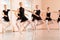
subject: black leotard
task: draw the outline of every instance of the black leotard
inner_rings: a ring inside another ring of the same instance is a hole
[[[50,12],[48,13],[47,14],[46,20],[51,21],[52,20],[50,16],[51,16],[51,13]]]
[[[19,14],[17,15],[21,17],[17,19],[19,20],[20,18],[21,22],[24,22],[28,20],[25,16],[24,13],[24,8],[22,7],[19,8]]]
[[[58,23],[60,20],[60,14],[59,17],[57,21]]]
[[[7,9],[7,11],[3,10],[4,15],[7,15],[3,17],[4,21],[5,21],[9,22],[10,20],[9,19],[8,12],[11,10]]]
[[[32,21],[37,20],[42,20],[40,16],[41,11],[39,10],[34,10],[37,12],[35,14],[37,15],[32,14],[33,19],[32,20]],[[38,15],[40,17],[35,16]]]

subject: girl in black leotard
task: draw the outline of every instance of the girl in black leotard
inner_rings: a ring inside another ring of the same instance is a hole
[[[32,14],[32,19],[33,17],[32,21],[34,22],[34,24],[38,23],[36,24],[40,24],[42,21],[42,19],[40,15],[41,13],[40,9],[38,9],[38,5],[36,5],[36,10],[34,10],[35,14],[36,15]],[[33,25],[35,26],[37,25]],[[35,29],[36,29],[36,28],[35,27]]]
[[[37,21],[42,20],[40,16],[40,10],[34,10],[37,12],[35,14],[39,16],[40,17],[38,17],[33,14],[32,15],[33,18],[32,21],[39,20]]]
[[[46,25],[49,32],[49,29],[48,24],[52,21],[51,16],[50,7],[47,8],[46,20]]]
[[[4,15],[3,19],[5,20],[3,21],[9,22],[10,21],[9,18],[8,13],[10,10],[8,8],[7,10],[3,10]]]
[[[19,9],[19,13],[21,13],[17,15],[20,16],[21,22],[24,22],[28,20],[25,16],[24,11],[24,9],[25,8],[21,7]]]
[[[47,8],[47,12],[46,17],[47,15],[46,20],[51,21],[52,20],[51,17],[51,12],[49,11],[49,7]]]
[[[18,19],[16,20],[20,20],[20,24],[22,24],[21,27],[23,26],[25,28],[22,30],[25,30],[27,26],[30,22],[29,23],[27,16],[26,18],[24,11],[25,13],[25,10],[22,6],[22,2],[19,3],[20,7],[19,10]],[[18,24],[17,22],[17,26],[20,26]]]
[[[58,26],[60,30],[60,10],[57,12],[59,12],[58,16],[59,14],[59,16],[57,21],[59,25],[59,26]]]
[[[3,18],[5,22],[2,23],[6,24],[4,26],[8,27],[10,24],[10,20],[8,14],[10,10],[9,8],[8,10],[6,5],[4,5],[4,8],[3,13],[4,17]],[[4,29],[4,31],[5,31],[5,30]]]

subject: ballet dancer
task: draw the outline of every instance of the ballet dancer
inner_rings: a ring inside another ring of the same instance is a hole
[[[24,10],[22,2],[19,2],[20,9],[19,7],[18,11],[18,15],[17,22],[17,26],[19,26],[19,27],[18,27],[19,30],[22,29],[21,31],[27,30],[26,29],[26,28],[30,23],[30,22],[26,16],[24,15],[27,15],[23,12],[25,12],[25,8]],[[19,28],[20,27],[24,27],[23,28]],[[19,20],[20,23],[18,23]],[[21,25],[19,25],[19,24],[20,24]]]
[[[33,17],[32,21],[33,21],[35,26],[42,24],[43,23],[40,13],[41,15],[41,12],[39,8],[38,9],[38,5],[37,4],[35,8],[37,9],[34,10],[34,14],[32,14],[32,19]],[[35,28],[36,30],[36,27]]]
[[[58,13],[59,16],[57,21],[58,23],[58,27],[60,30],[60,10],[58,10],[59,15]]]
[[[50,7],[47,7],[46,19],[46,26],[49,32],[49,28],[48,26],[51,22],[52,24],[51,12],[50,11]]]
[[[35,9],[36,7],[36,9],[32,11],[28,10],[26,10],[32,13],[32,19],[31,23],[34,31],[35,29],[36,31],[36,26],[37,26],[43,23],[41,16],[40,17],[41,12],[39,8],[38,9],[38,5],[36,5]]]
[[[8,16],[10,9],[7,9],[7,5],[4,5],[3,16],[4,16],[3,18],[4,22],[2,23],[6,25],[3,25],[7,27],[3,28],[4,32],[5,30],[9,25],[10,27],[10,23],[9,14]]]

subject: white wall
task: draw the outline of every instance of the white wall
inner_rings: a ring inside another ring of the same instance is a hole
[[[42,2],[42,10],[46,11],[47,7],[50,7],[50,11],[52,12],[51,17],[53,19],[57,19],[58,17],[58,15],[57,14],[59,13],[57,11],[60,9],[60,0],[41,0]],[[54,13],[55,12],[57,12],[57,13]],[[44,12],[44,14],[45,14],[45,13]]]
[[[1,13],[2,9],[1,5],[2,7],[1,2],[1,0],[0,1],[0,6],[1,4],[0,9],[0,19],[1,21],[1,15],[2,17]],[[0,21],[0,31],[1,33],[2,31],[2,26]]]
[[[42,0],[42,9],[47,9],[45,8],[49,6],[51,9],[52,10],[56,10],[60,9],[60,0]]]

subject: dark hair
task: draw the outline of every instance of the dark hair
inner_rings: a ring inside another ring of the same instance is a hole
[[[58,10],[59,11],[60,13],[60,10]]]
[[[37,4],[36,6],[38,6]]]
[[[19,2],[20,5],[22,2]]]
[[[50,7],[47,7],[48,10]]]

